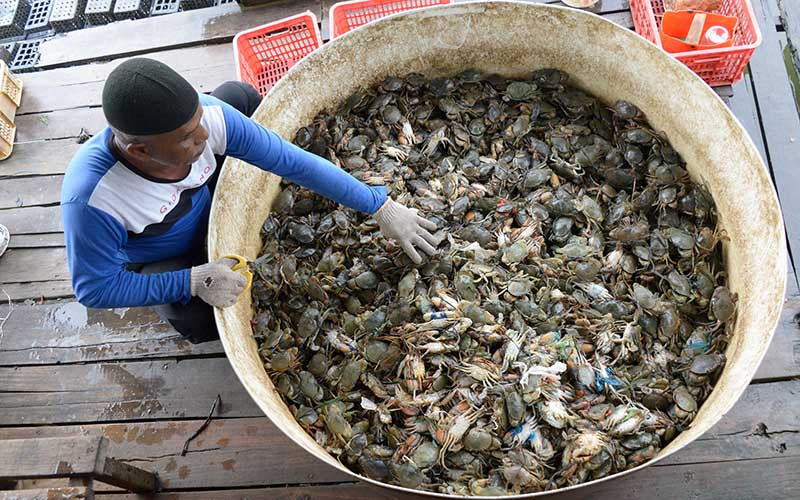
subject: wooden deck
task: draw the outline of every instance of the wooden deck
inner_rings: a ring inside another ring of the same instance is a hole
[[[0,260],[0,286],[16,303],[0,307],[0,455],[3,439],[103,434],[110,440],[114,456],[159,474],[165,489],[161,499],[340,499],[411,498],[361,484],[310,457],[275,428],[247,395],[229,365],[219,342],[191,346],[147,309],[88,310],[76,303],[69,285],[58,200],[63,173],[83,130],[96,133],[104,124],[99,95],[106,75],[125,58],[143,53],[168,63],[204,92],[235,76],[230,40],[237,31],[307,9],[316,13],[327,37],[327,11],[333,0],[284,1],[242,13],[235,3],[214,11],[192,11],[72,33],[43,45],[42,62],[47,70],[23,75],[25,91],[17,119],[18,134],[13,156],[0,163],[0,220],[12,233],[11,247]],[[800,295],[792,261],[783,316],[767,356],[743,397],[715,428],[681,452],[640,473],[562,498],[630,499],[635,498],[753,499],[800,498]],[[765,40],[753,59],[745,79],[733,87],[717,89],[744,125],[767,160],[783,207],[790,250],[800,256],[800,168],[800,122],[784,64],[785,33],[776,0],[753,0]],[[628,28],[632,26],[627,0],[603,0],[597,12]],[[788,34],[800,32],[800,13],[794,0],[783,0]],[[186,440],[203,424],[218,394],[221,398],[210,425],[180,454]],[[137,498],[109,487],[99,489],[104,500]],[[44,487],[53,483],[41,480],[36,485]]]

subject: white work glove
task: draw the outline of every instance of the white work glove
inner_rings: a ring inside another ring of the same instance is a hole
[[[388,198],[374,215],[385,238],[396,240],[414,263],[419,264],[423,261],[415,247],[419,248],[429,255],[433,255],[436,251],[435,246],[441,242],[428,231],[436,231],[436,224],[418,215],[416,209],[410,209]]]
[[[197,296],[210,305],[217,307],[229,307],[235,303],[247,284],[247,278],[241,273],[230,269],[237,262],[232,259],[220,259],[220,260],[191,268],[190,283],[190,292],[192,296]]]

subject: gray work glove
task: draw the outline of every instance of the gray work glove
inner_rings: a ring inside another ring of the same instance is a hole
[[[441,240],[432,235],[429,231],[434,231],[438,228],[434,223],[418,215],[416,209],[410,209],[394,201],[389,197],[374,215],[385,238],[396,240],[414,263],[420,264],[422,259],[415,246],[429,255],[433,255],[436,251],[435,246],[439,244]]]
[[[237,262],[232,259],[221,259],[214,262],[198,266],[192,268],[190,278],[190,295],[199,297],[211,306],[220,307],[228,307],[234,305],[247,283],[247,278],[241,273],[230,269]]]

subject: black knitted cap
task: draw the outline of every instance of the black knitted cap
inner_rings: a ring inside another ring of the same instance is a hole
[[[102,98],[103,109],[106,119],[111,126],[124,133],[134,135],[154,135],[173,131],[187,123],[195,114],[199,100],[198,95],[189,82],[165,64],[148,58],[133,58],[122,63],[111,72],[105,83]]]

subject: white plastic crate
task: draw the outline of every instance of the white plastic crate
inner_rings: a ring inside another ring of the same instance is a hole
[[[31,3],[31,8],[24,29],[28,33],[49,28],[49,19],[52,7],[53,0],[33,0]]]
[[[134,19],[146,17],[150,14],[150,0],[117,0],[113,12],[115,19],[119,20],[126,19]]]
[[[25,25],[31,9],[31,6],[28,0],[0,0],[0,38],[4,39],[24,35]]]
[[[100,25],[115,21],[113,11],[114,0],[87,0],[85,12],[86,19],[90,25]]]
[[[86,21],[84,13],[86,6],[86,0],[53,0],[53,4],[50,16],[50,25],[53,30],[57,32],[65,32],[83,28]]]
[[[37,39],[18,41],[16,53],[9,66],[14,71],[19,71],[33,68],[38,63],[40,55],[39,52],[39,45],[48,38],[37,38]]]

